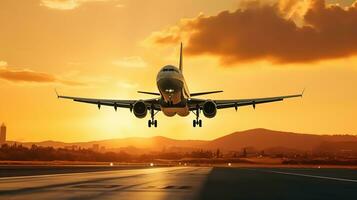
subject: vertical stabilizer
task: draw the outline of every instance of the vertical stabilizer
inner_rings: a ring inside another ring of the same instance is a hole
[[[183,54],[182,53],[183,49],[183,45],[181,41],[180,52],[180,57],[179,64],[179,68],[182,74],[183,70]]]

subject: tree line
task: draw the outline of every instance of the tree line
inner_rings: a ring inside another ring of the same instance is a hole
[[[168,152],[149,152],[144,154],[138,155],[133,155],[128,153],[124,151],[116,152],[103,152],[95,151],[92,149],[81,148],[75,149],[58,148],[33,145],[31,147],[27,147],[14,143],[13,145],[3,144],[0,148],[0,160],[25,161],[53,161],[57,160],[64,161],[82,161],[105,162],[144,162],[151,161],[156,159],[160,159],[175,160],[186,158],[218,158],[222,156],[219,150],[215,152],[211,151],[199,150],[184,153]]]
[[[112,161],[119,162],[126,161],[131,159],[131,155],[124,152],[117,152],[119,153],[111,152],[97,152],[90,149],[86,149],[82,148],[77,150],[72,150],[61,148],[45,147],[33,145],[29,148],[15,143],[14,145],[3,144],[0,148],[0,160],[28,161],[52,161],[56,160],[71,161],[99,161],[97,162]]]

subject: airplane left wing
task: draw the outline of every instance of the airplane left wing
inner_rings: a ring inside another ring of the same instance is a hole
[[[229,108],[233,108],[237,109],[238,107],[251,105],[255,108],[257,104],[269,103],[273,102],[282,101],[285,99],[291,98],[302,97],[304,92],[304,90],[301,94],[289,95],[285,96],[281,96],[262,98],[242,99],[221,100],[210,100],[215,103],[217,109]],[[197,109],[197,105],[201,107],[202,105],[203,107],[204,102],[208,101],[210,99],[191,99],[190,102],[190,110],[194,110]]]
[[[109,106],[114,107],[115,110],[120,107],[121,108],[128,108],[131,110],[136,102],[140,101],[144,102],[147,106],[148,108],[153,106],[154,110],[160,110],[160,108],[159,103],[158,105],[159,99],[157,98],[153,99],[139,100],[126,100],[108,99],[104,99],[86,98],[78,97],[66,96],[60,95],[56,92],[58,98],[69,99],[73,100],[74,101],[83,103],[94,104],[98,106],[99,109],[102,105],[105,106]]]

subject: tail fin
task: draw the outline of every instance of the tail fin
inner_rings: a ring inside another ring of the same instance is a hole
[[[183,70],[183,54],[182,53],[183,49],[183,45],[181,41],[180,52],[180,57],[179,64],[179,68],[182,74]]]

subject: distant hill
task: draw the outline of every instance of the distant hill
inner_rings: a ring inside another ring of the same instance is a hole
[[[357,152],[357,141],[343,141],[341,142],[324,142],[319,145],[315,150],[322,152],[335,153],[348,153]]]
[[[213,149],[219,148],[223,150],[240,150],[245,147],[253,147],[260,150],[278,147],[283,148],[294,149],[304,151],[311,150],[315,148],[324,142],[334,142],[357,141],[357,137],[349,135],[324,135],[302,134],[287,132],[276,131],[265,129],[254,129],[250,130],[237,132],[218,138],[207,143],[202,147]]]
[[[303,134],[288,132],[276,131],[265,129],[253,129],[234,133],[210,141],[196,140],[177,140],[159,136],[148,138],[137,137],[120,139],[115,139],[95,141],[74,143],[67,143],[54,141],[32,142],[20,143],[26,146],[37,145],[44,146],[63,147],[75,145],[85,148],[91,148],[94,144],[98,144],[100,146],[105,146],[107,150],[122,150],[134,153],[141,153],[147,151],[186,151],[190,151],[200,149],[220,149],[224,151],[240,151],[244,148],[248,147],[258,150],[265,150],[273,152],[284,151],[284,152],[303,151],[309,151],[315,149],[320,150],[326,148],[330,149],[343,148],[350,148],[351,144],[357,144],[357,136],[347,135],[323,135]]]

